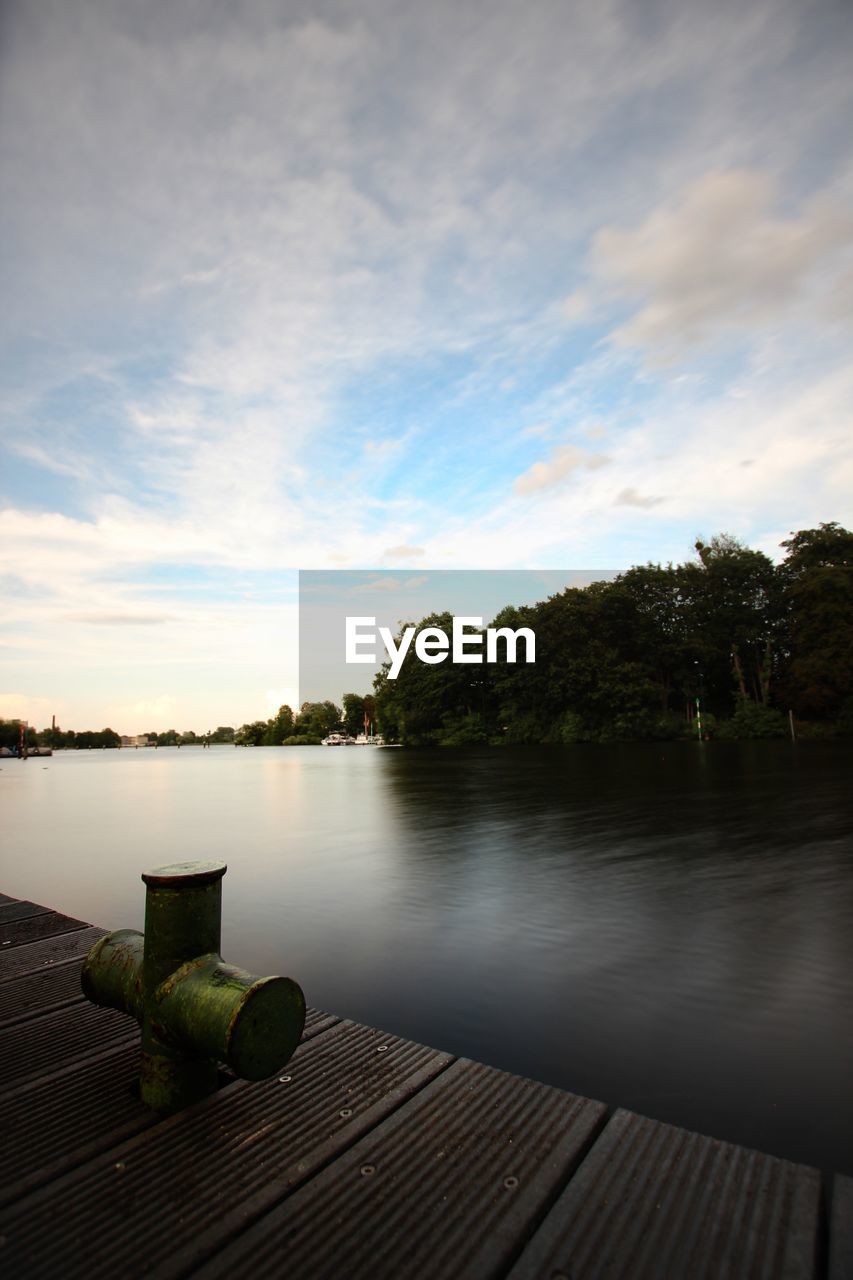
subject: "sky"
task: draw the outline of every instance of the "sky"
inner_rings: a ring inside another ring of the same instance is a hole
[[[600,0],[470,0],[327,2],[6,0],[0,11],[0,406],[0,716],[130,733],[243,724],[297,699],[298,569],[611,569],[691,558],[694,539],[725,531],[777,558],[788,533],[832,519],[850,525],[853,488],[853,146],[853,7],[844,0]]]

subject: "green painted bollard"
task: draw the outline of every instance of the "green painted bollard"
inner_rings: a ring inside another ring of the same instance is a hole
[[[254,1081],[274,1075],[289,1059],[300,1040],[305,1020],[305,1000],[299,985],[287,977],[258,978],[223,962],[220,955],[221,891],[226,864],[216,862],[184,862],[158,868],[141,875],[146,887],[145,933],[120,929],[101,938],[89,952],[82,970],[82,992],[95,1004],[116,1008],[136,1018],[143,1032],[139,1091],[143,1102],[159,1112],[168,1115],[210,1094],[217,1088],[218,1063],[225,1063],[240,1077]]]

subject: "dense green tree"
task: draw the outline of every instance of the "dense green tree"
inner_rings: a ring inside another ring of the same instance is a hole
[[[785,582],[789,582],[814,570],[827,569],[853,569],[853,532],[843,528],[836,522],[823,523],[816,529],[805,530],[794,533],[780,544],[786,551],[786,558],[780,569]]]
[[[364,711],[364,697],[353,693],[345,693],[342,700],[342,720],[345,731],[352,736],[356,736],[363,731]]]
[[[716,730],[716,736],[723,738],[748,739],[783,737],[788,733],[788,725],[786,717],[777,709],[740,697],[733,715],[727,720],[720,723]]]
[[[687,701],[698,693],[701,646],[690,618],[689,580],[683,569],[649,564],[633,568],[618,577],[606,590],[607,600],[614,604],[621,598],[626,602],[622,605],[620,651],[629,661],[641,660],[646,678],[655,686],[660,715],[665,717],[674,712],[683,713]]]
[[[853,694],[853,533],[832,522],[794,534],[782,544],[788,554],[780,569],[787,648],[781,691],[783,699],[799,716],[831,721],[840,714],[840,708]]]
[[[285,704],[280,707],[275,717],[269,721],[263,740],[263,745],[280,745],[293,734],[294,724],[294,714],[290,706]]]
[[[375,695],[369,694],[363,696],[352,693],[346,693],[343,698],[343,710],[342,717],[344,728],[349,735],[356,736],[366,731],[365,726],[375,725],[376,717]]]
[[[489,739],[495,733],[495,705],[492,690],[493,671],[489,665],[454,664],[448,659],[436,664],[423,663],[414,656],[414,646],[421,631],[435,627],[449,636],[452,630],[452,614],[432,614],[417,624],[409,652],[395,680],[389,679],[390,664],[386,663],[375,681],[376,713],[381,731],[390,738],[418,745],[441,745],[447,738],[458,743],[463,723],[468,726],[468,740]],[[394,641],[399,644],[402,632],[411,623],[405,623]]]
[[[76,733],[73,744],[76,749],[93,749],[116,748],[120,747],[121,741],[120,735],[109,727],[99,731],[84,731]]]
[[[229,726],[218,726],[214,732],[209,735],[209,742],[216,744],[233,743],[235,738],[235,731],[233,727]]]
[[[321,739],[342,726],[342,709],[332,702],[328,700],[323,702],[307,702],[302,704],[294,725],[295,735],[302,738]]]
[[[236,732],[235,741],[238,745],[249,746],[261,746],[269,727],[267,721],[258,720],[244,725]]]
[[[653,682],[630,642],[630,623],[637,611],[629,593],[612,591],[610,584],[598,583],[584,589],[569,589],[532,608],[518,611],[505,611],[495,620],[498,625],[529,625],[536,635],[536,666],[501,664],[495,669],[501,724],[508,742],[560,742],[617,737],[646,736],[647,727],[656,717],[657,693]]]
[[[583,589],[569,589],[532,607],[503,609],[492,625],[530,628],[536,633],[536,663],[454,666],[449,660],[432,667],[407,658],[395,682],[387,664],[375,681],[379,723],[386,735],[414,745],[484,741],[531,742],[607,741],[616,738],[668,737],[695,733],[697,707],[701,709],[703,731],[728,736],[774,736],[784,732],[786,709],[844,726],[853,723],[853,534],[832,524],[794,534],[786,544],[787,560],[777,569],[768,557],[725,534],[696,544],[697,559],[675,566],[645,565]],[[451,631],[452,616],[438,613],[417,623],[417,632],[430,624]]]
[[[730,715],[738,697],[768,705],[776,655],[774,643],[778,635],[781,612],[781,593],[772,561],[762,553],[747,548],[728,535],[720,535],[708,543],[696,542],[699,564],[684,568],[688,597],[687,612],[708,705],[718,715]]]
[[[19,751],[21,738],[21,721],[16,719],[8,720],[0,720],[0,747],[7,748],[15,752]],[[38,738],[35,731],[30,727],[25,727],[24,732],[25,747],[32,748],[38,745]]]

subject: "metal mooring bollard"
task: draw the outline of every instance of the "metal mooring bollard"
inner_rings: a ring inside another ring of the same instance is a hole
[[[141,875],[146,887],[145,932],[118,929],[99,940],[88,953],[82,972],[82,992],[95,1004],[115,1008],[136,1018],[142,1029],[140,1093],[143,1102],[162,1114],[171,1114],[215,1091],[219,1063],[225,1063],[240,1077],[255,1081],[273,1075],[285,1064],[300,1041],[305,1018],[305,1001],[300,985],[285,977],[259,978],[223,962],[220,955],[221,891],[226,865],[220,862],[189,862],[160,867]]]

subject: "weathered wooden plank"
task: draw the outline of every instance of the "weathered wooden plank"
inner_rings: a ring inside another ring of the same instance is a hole
[[[26,901],[16,901],[12,903],[0,903],[0,924],[37,915],[47,914],[51,909]]]
[[[853,1275],[853,1178],[836,1175],[833,1184],[830,1218],[830,1243],[828,1280],[850,1280]]]
[[[105,934],[106,930],[88,926],[81,929],[31,942],[27,944],[0,951],[0,983],[5,983],[27,973],[39,972],[51,966],[61,964],[74,957],[83,958],[94,943]]]
[[[0,893],[0,904],[6,905],[12,903],[19,901],[16,898]]]
[[[25,1022],[11,1025],[0,1031],[0,1084],[7,1089],[60,1068],[73,1065],[76,1060],[100,1054],[106,1048],[121,1041],[138,1035],[138,1026],[134,1020],[114,1010],[96,1007],[85,1002]]]
[[[140,1104],[136,1088],[139,1066],[139,1044],[134,1040],[125,1040],[104,1050],[98,1055],[29,1082],[5,1093],[2,1098],[3,1140],[0,1144],[0,1206],[6,1205],[139,1132],[159,1123],[158,1116]],[[309,1010],[304,1033],[305,1041],[329,1029],[338,1019],[316,1010]]]
[[[462,1059],[218,1254],[198,1273],[206,1278],[251,1274],[253,1280],[286,1274],[305,1276],[345,1276],[350,1280],[394,1280],[402,1274],[438,1280],[487,1280],[504,1274],[604,1122],[607,1110],[602,1104]]]
[[[820,1208],[820,1174],[815,1170],[692,1133],[621,1110],[617,1111],[510,1274],[513,1280],[567,1276],[575,1280],[665,1280],[689,1276],[693,1280],[809,1280],[817,1274]]]
[[[127,1039],[104,1049],[99,1055],[30,1082],[4,1094],[2,1102],[3,1120],[3,1140],[0,1144],[0,1205],[5,1205],[139,1131],[157,1123],[157,1116],[142,1105],[133,1090],[139,1067],[139,1045]]]
[[[4,1216],[3,1262],[10,1274],[55,1277],[60,1258],[63,1278],[136,1274],[143,1256],[146,1276],[184,1276],[239,1231],[402,1104],[452,1061],[449,1056],[349,1022],[341,1022],[300,1046],[279,1082],[234,1083],[196,1106],[162,1122],[18,1201]]]
[[[88,928],[86,923],[60,913],[50,911],[23,919],[0,922],[0,947],[5,951],[48,937]]]
[[[65,1006],[83,999],[80,983],[82,959],[78,957],[0,984],[0,1028]]]
[[[302,1037],[303,1043],[317,1035],[328,1030],[342,1020],[338,1017],[309,1007],[306,1012],[306,1019]]]

